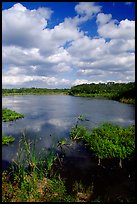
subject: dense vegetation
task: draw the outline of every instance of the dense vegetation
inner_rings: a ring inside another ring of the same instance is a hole
[[[80,140],[80,139],[84,141],[86,146],[99,158],[99,164],[101,159],[117,158],[120,159],[120,167],[122,167],[122,163],[121,159],[129,158],[134,153],[135,149],[135,126],[133,125],[127,128],[123,128],[116,125],[114,125],[107,123],[105,123],[99,127],[89,131],[85,127],[81,126],[77,126],[73,128],[72,127],[71,136],[74,139]]]
[[[2,122],[7,122],[19,119],[20,118],[24,118],[24,115],[16,112],[12,110],[5,108],[3,108],[2,111]]]
[[[87,84],[83,84],[71,87],[70,91],[69,92],[70,95],[83,96],[99,96],[106,97],[110,99],[116,100],[127,103],[135,103],[135,82],[125,83],[120,83],[108,82],[107,84],[103,83],[95,84],[96,83]]]
[[[53,89],[41,88],[37,88],[34,87],[30,88],[20,88],[16,89],[18,88],[8,89],[2,89],[2,94],[5,95],[21,95],[32,94],[36,95],[35,94],[37,95],[46,94],[66,94],[68,93],[68,89]]]

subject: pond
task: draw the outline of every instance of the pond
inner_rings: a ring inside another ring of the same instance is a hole
[[[36,141],[37,152],[41,153],[43,151],[47,151],[55,147],[57,143],[61,138],[65,138],[70,139],[70,131],[72,127],[76,124],[77,118],[82,114],[86,116],[86,120],[81,122],[82,124],[91,129],[98,126],[104,122],[111,122],[120,126],[125,127],[135,123],[135,106],[130,104],[126,104],[111,100],[104,99],[100,99],[88,97],[77,97],[65,95],[27,95],[23,96],[8,96],[2,97],[2,107],[5,108],[6,107],[10,109],[18,112],[24,114],[24,118],[19,120],[10,122],[2,123],[2,134],[11,135],[15,138],[15,142],[7,146],[2,146],[2,158],[4,165],[10,163],[13,158],[16,158],[16,154],[18,150],[18,142],[21,136],[21,132],[25,133],[26,137]],[[73,149],[77,148],[75,143]],[[80,154],[78,153],[78,154],[80,158]],[[83,152],[86,150],[82,150]]]

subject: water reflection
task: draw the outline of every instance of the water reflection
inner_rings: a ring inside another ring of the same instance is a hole
[[[2,133],[5,134],[14,136],[16,139],[14,143],[7,146],[2,146],[2,159],[8,162],[10,162],[12,158],[16,158],[16,153],[18,149],[18,142],[21,136],[21,132],[25,132],[26,137],[32,140],[36,139],[37,143],[37,151],[39,151],[52,148],[57,142],[60,138],[64,137],[69,139],[69,132],[72,126],[76,125],[77,117],[83,113],[88,120],[81,122],[84,125],[91,129],[95,127],[104,122],[112,122],[119,125],[125,127],[129,125],[134,124],[135,120],[135,108],[133,105],[125,104],[120,103],[116,101],[82,97],[74,97],[70,96],[58,95],[35,96],[8,96],[2,98],[2,106],[6,107],[21,113],[26,117],[13,122],[2,123]]]

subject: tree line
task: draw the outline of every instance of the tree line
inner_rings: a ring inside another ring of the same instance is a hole
[[[93,83],[89,84],[83,84],[74,86],[69,90],[69,94],[75,96],[99,96],[106,97],[110,99],[117,100],[123,102],[135,103],[135,82],[123,83],[107,82],[109,83],[101,83],[97,84]]]
[[[43,88],[38,88],[32,87],[30,88],[18,88],[6,89],[2,89],[2,95],[14,95],[18,94],[16,95],[21,94],[19,95],[28,94],[62,94],[60,93],[66,94],[68,93],[68,89],[56,89],[58,88],[53,89]]]

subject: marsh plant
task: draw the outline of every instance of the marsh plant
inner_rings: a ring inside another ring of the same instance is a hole
[[[87,120],[85,115],[84,114],[80,114],[76,119],[76,123],[75,127],[77,128],[80,122],[80,121],[84,121]]]
[[[31,195],[31,194],[36,192],[37,184],[39,179],[43,179],[44,177],[44,168],[42,168],[44,163],[44,161],[39,161],[39,160],[36,155],[35,146],[35,141],[33,145],[29,140],[27,141],[25,134],[23,134],[19,142],[17,155],[17,159],[15,160],[13,160],[13,162],[10,173],[13,185],[11,185],[13,188],[13,190],[16,183],[16,194],[17,192],[21,195],[20,196],[21,201],[26,201]],[[18,195],[14,196],[17,197],[17,196]]]
[[[3,108],[2,111],[2,122],[7,122],[15,120],[22,118],[24,118],[24,115],[20,113],[18,113],[15,111],[5,108]]]
[[[15,140],[15,138],[11,136],[3,135],[2,136],[2,145],[7,145],[14,142]]]
[[[52,171],[52,167],[57,157],[52,151],[48,154],[46,154],[44,158],[38,158],[36,152],[36,142],[32,142],[26,138],[24,132],[19,142],[17,156],[16,161],[14,159],[10,170],[2,172],[2,202],[27,202],[36,201],[34,202],[43,201],[47,202],[54,201],[68,201],[75,200],[71,196],[67,194],[64,183],[58,175],[54,175]]]

